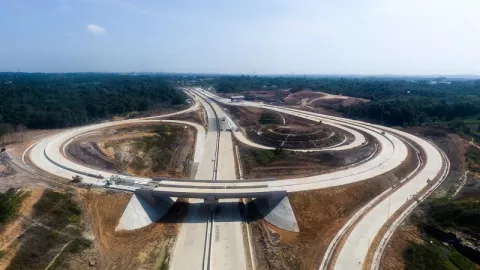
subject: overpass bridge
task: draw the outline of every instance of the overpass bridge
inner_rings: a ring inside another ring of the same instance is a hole
[[[273,186],[269,184],[274,182],[275,178],[243,180],[203,180],[181,179],[157,178],[153,178],[151,182],[145,183],[140,183],[121,177],[117,177],[116,180],[111,181],[110,188],[124,190],[129,190],[136,193],[140,192],[143,194],[149,193],[152,197],[171,197],[184,198],[203,199],[206,201],[218,201],[218,199],[264,198],[271,199],[276,199],[285,197],[287,193],[287,189],[277,186]]]

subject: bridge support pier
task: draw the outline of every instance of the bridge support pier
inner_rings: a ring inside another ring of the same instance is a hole
[[[253,200],[257,207],[260,213],[266,221],[276,226],[281,229],[294,232],[299,232],[298,226],[293,210],[291,206],[288,198],[285,193],[279,193],[272,193],[270,197],[264,198],[257,198]]]
[[[204,203],[209,205],[210,206],[210,210],[211,212],[215,211],[215,209],[218,203],[218,198],[217,198],[214,196],[208,196],[208,197],[204,199]]]
[[[122,215],[116,228],[115,231],[126,230],[133,230],[141,228],[159,220],[164,216],[175,202],[176,198],[157,196],[153,196],[152,190],[145,189],[141,189],[135,191]]]

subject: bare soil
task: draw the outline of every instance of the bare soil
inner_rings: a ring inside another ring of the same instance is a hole
[[[277,124],[290,125],[295,125],[301,127],[310,127],[317,124],[317,122],[291,115],[258,108],[254,107],[232,106],[226,105],[222,105],[222,107],[226,108],[233,121],[238,125],[242,127],[256,126],[260,126],[262,125],[260,121],[262,114],[268,114],[269,117],[274,118],[272,121],[276,122]],[[285,120],[285,124],[283,124],[284,118]]]
[[[151,177],[155,176],[176,177],[185,177],[189,175],[189,162],[192,157],[194,149],[196,130],[188,126],[172,124],[168,123],[169,131],[167,135],[155,129],[160,125],[150,125],[140,124],[121,127],[110,128],[79,138],[71,143],[67,149],[69,157],[88,166],[117,173],[123,173],[141,176]],[[151,141],[161,140],[159,136],[163,136],[172,142],[161,145],[151,145]]]
[[[346,96],[329,94],[320,92],[314,92],[310,90],[304,90],[289,95],[285,101],[292,105],[297,105],[303,107],[319,107],[331,110],[337,110],[341,107],[346,107],[356,105],[362,103],[370,101],[366,99],[357,98]]]
[[[99,253],[97,257],[85,257],[87,260],[95,262],[95,269],[159,269],[168,265],[169,255],[177,234],[180,227],[180,223],[186,213],[187,209],[186,204],[179,203],[173,206],[167,215],[158,222],[141,229],[131,231],[115,232],[115,228],[129,200],[132,195],[127,193],[114,193],[97,190],[83,191],[80,195],[84,208],[90,219],[93,236],[95,240],[95,246]],[[85,269],[88,262],[86,261],[82,264],[75,264],[74,269]]]
[[[423,243],[421,233],[417,226],[409,223],[406,223],[399,226],[397,230],[390,240],[390,243],[385,250],[381,264],[381,269],[390,270],[405,269],[405,262],[403,258],[403,253],[410,243]]]
[[[197,109],[195,111],[183,114],[177,115],[171,117],[163,118],[161,119],[174,120],[180,120],[192,122],[197,123],[201,125],[205,125],[206,123],[205,115],[203,110]]]
[[[28,171],[22,160],[22,155],[25,150],[34,143],[44,138],[61,131],[62,130],[28,130],[26,131],[13,133],[6,136],[6,152],[9,154],[1,153],[0,156],[0,167],[5,168],[0,174],[0,193],[10,188],[45,188],[53,185],[57,185],[57,180],[50,176],[45,177],[46,175],[40,172],[33,173]],[[28,163],[28,155],[26,160]]]
[[[121,116],[115,116],[110,119],[115,121],[128,119],[137,118],[149,117],[153,116],[166,114],[173,113],[179,111],[184,110],[191,106],[190,104],[177,105],[175,106],[168,107],[158,103],[158,107],[150,109],[151,110],[146,111],[142,111],[138,112],[138,111],[131,112],[125,115]]]
[[[22,236],[25,231],[25,221],[20,215],[17,218],[8,224],[0,230],[0,248],[5,254],[0,261],[0,269],[5,269],[10,263],[15,256],[18,249],[18,239]],[[31,217],[34,204],[40,199],[43,193],[44,189],[34,189],[28,191],[29,195],[22,202],[21,206],[19,210],[19,214],[27,217]]]
[[[16,157],[12,157],[16,160],[15,164],[12,160],[5,160],[1,162],[5,169],[0,175],[0,192],[4,192],[10,188],[22,188],[26,189],[41,188],[45,188],[51,186],[52,182],[49,181],[44,177],[40,175],[32,173],[26,170],[18,165],[17,164],[22,162],[21,159],[19,161]]]

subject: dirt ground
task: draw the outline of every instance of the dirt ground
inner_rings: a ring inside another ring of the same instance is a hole
[[[394,170],[384,175],[364,181],[341,186],[313,191],[289,194],[289,198],[297,219],[300,232],[296,234],[282,231],[261,219],[257,219],[251,223],[255,245],[255,252],[257,259],[258,269],[317,269],[330,242],[339,230],[353,213],[387,188],[401,179],[414,169],[418,161],[410,154],[408,159],[400,166]],[[258,214],[253,210],[252,215]]]
[[[10,188],[23,188],[27,189],[32,188],[45,188],[55,184],[49,177],[45,177],[39,173],[33,173],[27,170],[22,160],[22,154],[32,144],[48,136],[61,131],[62,130],[29,130],[22,132],[16,132],[6,136],[6,150],[7,154],[3,153],[0,154],[0,193]]]
[[[159,222],[138,230],[126,232],[115,232],[115,228],[131,196],[127,193],[115,193],[97,189],[77,189],[77,197],[84,211],[83,219],[89,229],[84,233],[84,237],[93,241],[93,246],[78,253],[64,252],[61,265],[63,269],[164,269],[168,264],[171,249],[173,245],[182,220],[187,211],[186,204],[180,203],[174,205],[170,212]],[[5,269],[15,256],[19,246],[19,242],[26,229],[30,228],[30,223],[19,217],[4,227],[0,234],[0,247],[4,254],[0,262],[0,269]],[[27,217],[31,217],[34,206],[42,196],[44,189],[35,189],[30,191],[30,195],[22,202],[20,214]]]
[[[262,114],[268,114],[268,116],[272,118],[272,121],[276,124],[291,125],[295,125],[301,127],[309,127],[318,123],[310,120],[295,116],[272,111],[254,107],[232,106],[222,105],[228,112],[231,116],[233,121],[238,125],[242,127],[256,126],[263,125],[260,121]]]
[[[198,109],[195,111],[183,114],[177,115],[171,117],[163,118],[161,119],[172,120],[182,120],[197,123],[201,125],[205,125],[206,123],[205,114],[203,110]]]
[[[17,159],[15,156],[10,159],[0,161],[0,192],[4,192],[10,188],[22,188],[26,189],[39,188],[45,188],[51,186],[51,183],[41,176],[27,171],[22,167],[16,164],[21,163],[21,159]],[[1,167],[4,167],[3,171],[2,172]]]
[[[156,130],[160,125],[149,125],[141,124],[111,128],[105,129],[87,136],[81,137],[71,143],[66,149],[70,159],[71,158],[90,167],[102,169],[117,173],[124,173],[146,177],[159,176],[174,177],[181,178],[189,175],[189,162],[193,154],[195,141],[196,130],[188,126],[172,124],[168,123],[170,132],[174,132],[172,143],[166,144],[164,149],[151,148],[140,151],[137,144],[145,145],[144,140],[149,137],[154,138],[159,135]],[[162,167],[157,166],[157,160],[162,160]],[[173,136],[168,134],[168,139]]]
[[[405,263],[403,259],[403,253],[410,243],[422,243],[423,241],[418,227],[413,224],[405,223],[400,226],[390,240],[390,243],[385,250],[381,265],[381,269],[390,270],[405,269]]]
[[[93,190],[80,192],[80,197],[84,208],[89,218],[91,224],[92,238],[95,239],[95,248],[99,251],[98,256],[92,258],[92,254],[86,254],[78,255],[83,258],[84,263],[78,265],[79,258],[71,258],[72,269],[85,269],[89,260],[95,262],[95,269],[164,269],[164,263],[168,262],[169,255],[180,226],[180,222],[186,213],[187,209],[184,204],[174,205],[166,216],[160,221],[138,230],[125,232],[115,232],[115,228],[132,194],[106,192],[102,190]]]
[[[137,118],[148,117],[172,113],[183,110],[187,109],[187,108],[192,105],[186,104],[182,105],[178,105],[171,107],[161,107],[153,108],[147,111],[137,112],[138,111],[131,112],[123,116],[115,116],[110,119],[115,121],[128,119]]]
[[[18,243],[17,239],[22,235],[25,230],[25,226],[24,222],[25,220],[19,216],[0,231],[0,248],[5,254],[0,261],[0,269],[5,269],[9,264],[14,257],[18,248]],[[19,214],[27,217],[31,217],[32,211],[34,205],[41,197],[45,189],[31,189],[33,190],[28,190],[29,194],[23,201],[21,206],[19,210]]]
[[[331,110],[337,110],[341,107],[346,107],[370,101],[366,99],[357,98],[346,96],[329,94],[320,92],[314,92],[310,90],[304,90],[294,93],[290,94],[284,101],[290,105],[295,105],[303,107],[313,107],[311,108],[319,107]]]

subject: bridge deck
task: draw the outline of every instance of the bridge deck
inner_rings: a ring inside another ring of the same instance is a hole
[[[196,198],[205,199],[210,197],[214,197],[218,199],[226,199],[249,198],[268,198],[276,196],[284,196],[288,193],[286,191],[280,188],[265,187],[245,188],[228,188],[224,189],[214,188],[216,189],[210,188],[205,189],[193,188],[184,188],[180,189],[177,187],[159,187],[151,190],[153,196],[167,196],[171,197],[192,198]]]

